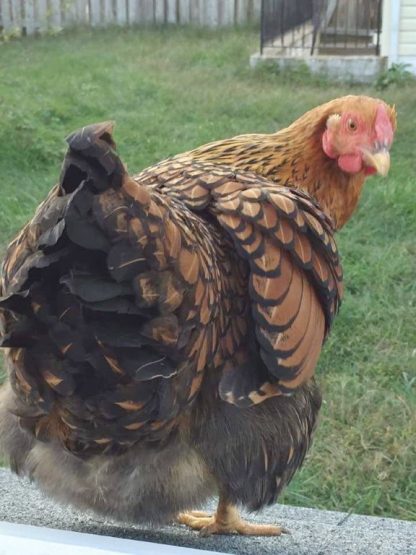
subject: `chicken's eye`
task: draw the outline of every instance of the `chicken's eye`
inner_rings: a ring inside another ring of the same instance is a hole
[[[348,119],[347,124],[348,129],[353,132],[357,130],[357,124],[352,118]]]

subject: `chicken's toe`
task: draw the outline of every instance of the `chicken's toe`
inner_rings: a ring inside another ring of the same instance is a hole
[[[187,526],[194,530],[201,530],[212,525],[215,521],[215,517],[206,512],[198,511],[191,511],[184,513],[180,513],[177,517],[177,522]]]
[[[234,534],[258,536],[279,536],[285,533],[289,533],[288,530],[280,526],[267,524],[258,524],[250,523],[242,519],[237,521],[224,523],[215,519],[213,522],[201,528],[201,535],[206,536],[214,534]]]

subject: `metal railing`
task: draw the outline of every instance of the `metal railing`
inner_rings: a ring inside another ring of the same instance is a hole
[[[301,56],[317,54],[366,55],[380,55],[380,47],[382,0],[262,0],[261,19],[261,52],[268,48],[279,51],[284,55],[294,55]]]

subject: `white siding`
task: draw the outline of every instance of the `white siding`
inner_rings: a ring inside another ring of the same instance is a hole
[[[402,0],[401,5],[400,20],[398,53],[399,61],[403,63],[411,63],[416,72],[416,0]]]
[[[382,55],[387,56],[390,64],[395,63],[401,63],[410,64],[416,74],[416,0],[384,0],[383,13],[383,28],[381,44],[381,51]]]
[[[401,32],[412,31],[413,33],[416,27],[416,16],[413,18],[401,18],[400,27]]]
[[[405,5],[402,4],[402,8],[401,10],[403,19],[404,18],[415,18],[416,16],[416,4],[415,6]]]

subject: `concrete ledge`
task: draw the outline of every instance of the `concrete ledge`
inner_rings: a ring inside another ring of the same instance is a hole
[[[250,64],[252,68],[262,63],[273,63],[280,69],[295,69],[306,66],[313,74],[320,74],[333,80],[339,82],[372,83],[378,76],[383,71],[387,68],[387,58],[378,56],[339,56],[323,55],[299,57],[276,54],[267,51],[261,55],[260,53],[253,54],[250,58]]]
[[[203,538],[179,525],[172,525],[157,529],[136,525],[127,526],[89,514],[81,513],[55,504],[41,494],[35,487],[26,480],[21,480],[4,469],[0,469],[0,521],[28,524],[105,536],[158,543],[224,553],[244,555],[353,555],[416,555],[416,523],[383,518],[379,518],[277,505],[264,511],[261,516],[254,516],[251,520],[282,524],[290,530],[291,534],[276,538],[256,538],[236,536],[226,536]],[[153,553],[163,553],[162,547]],[[139,548],[137,543],[137,553],[142,553]]]

